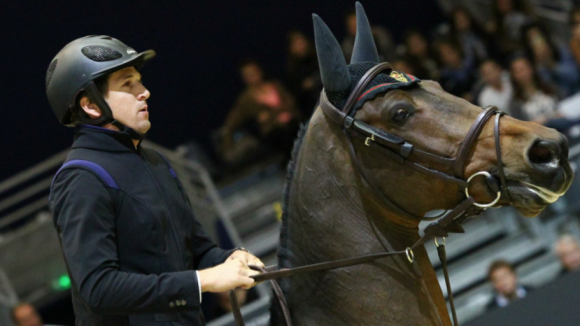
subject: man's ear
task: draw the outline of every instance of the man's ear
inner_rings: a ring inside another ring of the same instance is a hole
[[[88,96],[84,96],[80,99],[79,103],[81,107],[88,116],[92,119],[96,119],[100,117],[101,117],[102,112],[101,111],[95,103],[91,102],[91,101]]]

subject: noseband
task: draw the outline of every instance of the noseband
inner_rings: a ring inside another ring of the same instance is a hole
[[[476,176],[484,175],[488,186],[497,196],[493,202],[486,204],[474,203],[474,206],[483,209],[495,205],[499,200],[503,192],[509,200],[503,168],[499,138],[499,119],[504,113],[494,106],[486,107],[477,117],[467,134],[455,158],[449,158],[427,152],[417,148],[400,137],[372,126],[354,118],[356,111],[353,106],[361,96],[370,82],[380,73],[385,72],[389,74],[392,69],[389,63],[382,63],[373,67],[365,73],[348,98],[343,110],[339,110],[330,103],[323,89],[321,96],[320,106],[325,114],[341,128],[348,140],[349,154],[359,173],[372,190],[385,204],[391,210],[398,215],[421,220],[432,220],[440,217],[425,217],[412,214],[404,210],[387,198],[366,173],[359,160],[353,142],[354,138],[364,140],[365,145],[378,151],[398,162],[425,174],[453,183],[466,192],[466,198],[470,197],[467,189],[471,180]],[[465,180],[464,171],[468,157],[486,123],[494,115],[496,115],[494,133],[496,148],[497,162],[501,185],[501,190],[495,177],[485,171],[478,172]],[[446,166],[453,171],[452,175],[426,167],[417,162],[431,162]]]
[[[428,240],[435,239],[440,260],[442,264],[454,325],[458,325],[447,268],[444,241],[442,245],[436,242],[438,237],[446,238],[449,233],[463,233],[462,223],[469,217],[479,215],[488,207],[495,205],[503,194],[510,199],[503,169],[499,135],[499,121],[501,116],[505,114],[493,106],[486,107],[478,116],[463,141],[456,158],[448,158],[418,149],[400,137],[372,126],[354,118],[355,113],[354,106],[368,85],[379,73],[393,71],[389,63],[380,63],[366,72],[350,94],[343,109],[339,110],[329,102],[323,89],[320,101],[320,106],[325,114],[342,129],[348,141],[349,154],[359,173],[376,196],[380,198],[389,209],[398,215],[421,220],[437,220],[425,228],[424,234],[416,243],[402,251],[389,251],[382,242],[371,219],[367,216],[372,229],[380,243],[385,248],[385,252],[286,269],[276,270],[276,266],[263,269],[254,266],[250,267],[263,273],[252,277],[257,282],[270,280],[281,307],[287,325],[292,326],[290,314],[286,301],[278,284],[275,279],[300,274],[346,267],[370,262],[381,258],[404,255],[412,265],[414,261],[413,249],[424,244]],[[359,160],[352,139],[362,139],[365,145],[377,150],[400,163],[426,174],[455,184],[465,192],[465,198],[453,209],[433,218],[414,215],[406,211],[388,199],[384,194],[367,175]],[[473,174],[468,178],[464,179],[464,171],[468,157],[486,123],[495,114],[494,134],[497,159],[497,167],[501,184],[501,190],[495,177],[485,170]],[[493,202],[486,204],[477,203],[469,194],[468,187],[472,179],[481,175],[486,176],[486,185],[498,195]],[[244,325],[235,294],[232,289],[229,296],[237,326]],[[429,168],[414,160],[432,162],[445,165],[453,171],[453,175]]]

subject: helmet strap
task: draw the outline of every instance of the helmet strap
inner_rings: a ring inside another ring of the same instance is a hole
[[[120,131],[127,132],[132,139],[140,141],[145,138],[145,134],[137,131],[121,123],[113,117],[112,111],[108,104],[99,91],[95,85],[94,81],[90,81],[85,89],[89,94],[91,98],[95,103],[101,110],[101,117],[92,121],[94,125],[101,126],[110,123],[119,129]]]
[[[120,130],[128,133],[132,139],[136,140],[141,141],[145,138],[145,134],[143,133],[138,132],[135,130],[124,125],[114,118],[110,123],[120,129]]]

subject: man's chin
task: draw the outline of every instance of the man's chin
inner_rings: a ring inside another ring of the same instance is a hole
[[[151,125],[150,121],[143,121],[145,122],[141,122],[137,127],[138,128],[134,128],[134,130],[140,133],[145,134],[150,130],[151,126]]]

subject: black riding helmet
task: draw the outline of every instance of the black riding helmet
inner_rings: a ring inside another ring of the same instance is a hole
[[[71,117],[71,111],[76,104],[77,96],[83,91],[88,92],[102,112],[102,116],[98,119],[91,121],[93,125],[103,125],[107,123],[112,123],[122,130],[128,130],[133,138],[141,139],[145,136],[121,124],[114,119],[111,109],[97,88],[94,81],[99,78],[121,69],[132,66],[139,70],[146,62],[155,56],[155,51],[149,50],[140,53],[118,40],[109,36],[99,35],[94,35],[77,39],[66,45],[55,57],[50,64],[46,76],[46,91],[49,102],[60,123],[70,126],[72,124]]]

